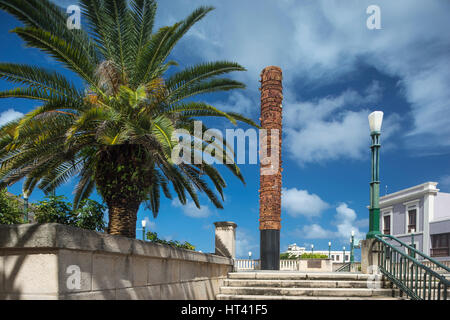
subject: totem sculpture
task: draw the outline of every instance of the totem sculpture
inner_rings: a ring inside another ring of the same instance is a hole
[[[282,179],[281,156],[282,130],[282,71],[279,67],[269,66],[264,69],[261,74],[261,121],[262,133],[260,136],[260,161],[261,163],[260,174],[260,248],[261,270],[279,270],[280,242],[281,216],[281,197]]]

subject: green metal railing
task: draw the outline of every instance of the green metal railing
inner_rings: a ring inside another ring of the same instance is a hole
[[[337,269],[336,270],[335,272],[350,272],[351,268],[350,269],[351,264],[350,261],[349,263],[345,263]]]
[[[442,274],[436,271],[439,270],[446,273],[450,273],[450,268],[431,258],[414,248],[404,243],[398,239],[390,235],[376,235],[375,237],[380,245],[378,265],[382,274],[384,275],[402,291],[412,299],[419,300],[447,300],[448,292],[450,285],[450,281]],[[418,256],[422,259],[417,260]]]

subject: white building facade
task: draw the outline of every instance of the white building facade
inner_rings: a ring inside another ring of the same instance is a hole
[[[380,198],[380,231],[384,234],[389,234],[394,236],[407,244],[411,244],[412,240],[412,235],[414,235],[414,246],[423,253],[439,260],[450,260],[450,193],[439,192],[436,182],[428,182],[390,194],[388,194]]]

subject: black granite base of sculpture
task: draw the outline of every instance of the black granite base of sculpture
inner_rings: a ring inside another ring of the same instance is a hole
[[[280,270],[280,230],[260,230],[260,257],[261,261],[260,270]]]

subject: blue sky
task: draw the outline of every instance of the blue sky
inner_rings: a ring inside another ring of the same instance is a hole
[[[370,171],[370,141],[367,116],[371,111],[382,110],[385,114],[382,132],[381,167],[382,194],[395,191],[428,181],[436,181],[441,191],[450,192],[450,53],[449,21],[450,2],[443,0],[417,1],[350,1],[250,0],[242,1],[160,0],[156,23],[158,27],[170,24],[183,18],[199,5],[211,4],[217,8],[190,31],[174,50],[171,58],[179,62],[180,68],[197,62],[227,59],[236,61],[247,68],[247,72],[231,75],[247,84],[247,90],[203,96],[204,100],[224,109],[240,112],[257,121],[259,117],[259,73],[268,65],[281,66],[284,75],[283,188],[281,246],[284,251],[289,243],[308,246],[313,243],[317,250],[326,249],[330,240],[334,250],[348,245],[351,229],[361,238],[367,233]],[[202,197],[202,209],[198,210],[190,203],[183,208],[174,201],[163,199],[158,219],[153,219],[151,212],[140,208],[138,220],[149,219],[150,228],[164,238],[190,242],[204,252],[212,252],[214,248],[214,221],[233,221],[237,223],[237,254],[243,258],[251,250],[256,259],[259,255],[258,204],[259,170],[258,165],[241,165],[246,182],[246,186],[220,168],[228,184],[223,210],[217,210]],[[34,49],[26,48],[18,37],[7,32],[21,23],[0,11],[0,61],[28,63],[60,70],[80,86],[80,81],[54,61]],[[0,103],[0,124],[29,111],[36,106],[36,102],[2,99]],[[381,30],[369,30],[366,26],[366,7],[376,3],[381,9]],[[56,192],[72,198],[73,183],[69,183]],[[233,128],[222,121],[209,123],[219,128]],[[42,193],[36,190],[31,197],[32,201],[42,199]],[[12,87],[9,83],[0,80],[0,91]],[[21,194],[21,185],[13,185],[9,191]],[[57,1],[64,8],[75,1]]]

